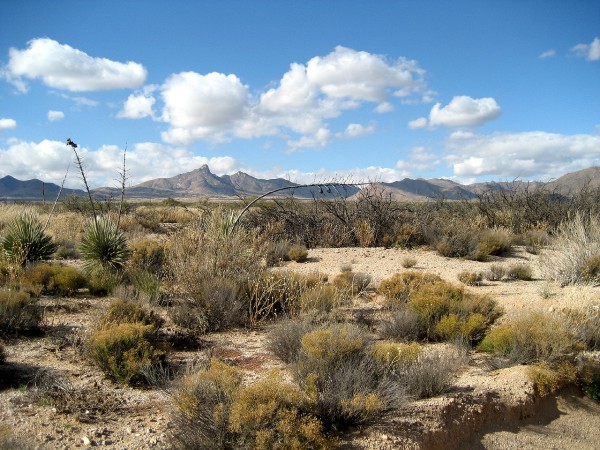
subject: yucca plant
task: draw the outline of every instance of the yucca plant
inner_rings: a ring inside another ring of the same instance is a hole
[[[100,270],[119,270],[123,268],[129,258],[130,252],[127,246],[127,239],[121,230],[109,219],[105,217],[97,217],[95,220],[91,219],[86,223],[83,236],[79,246],[79,250],[85,261],[85,266],[89,271]]]
[[[9,223],[6,235],[1,243],[7,258],[13,262],[17,262],[23,265],[33,261],[46,260],[56,251],[57,246],[49,235],[45,233],[44,228],[33,213],[25,212]]]

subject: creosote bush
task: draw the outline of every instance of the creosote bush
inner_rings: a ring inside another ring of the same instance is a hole
[[[8,224],[2,246],[5,253],[10,261],[23,265],[33,261],[48,260],[57,248],[52,239],[45,231],[43,227],[34,214],[30,213],[23,213]]]

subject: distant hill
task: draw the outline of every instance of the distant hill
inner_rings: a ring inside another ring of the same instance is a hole
[[[11,200],[36,201],[42,201],[44,194],[46,201],[51,202],[55,200],[61,187],[52,183],[45,183],[39,179],[34,179],[23,181],[17,179],[11,176],[6,176],[0,179],[0,199]],[[64,188],[63,189],[60,197],[73,194],[78,195],[84,195],[84,191]]]
[[[377,183],[397,201],[429,201],[438,199],[457,200],[470,200],[487,191],[514,191],[533,190],[543,187],[549,191],[568,196],[585,188],[600,189],[600,167],[592,167],[565,175],[548,183],[534,181],[528,182],[516,180],[512,182],[491,182],[463,185],[447,179],[405,179],[389,183]],[[299,185],[283,178],[271,179],[259,179],[240,171],[232,175],[218,176],[212,173],[206,164],[197,169],[168,178],[160,178],[144,182],[126,189],[126,196],[131,199],[198,198],[228,198],[258,196],[279,188],[299,186]],[[42,200],[42,181],[36,179],[21,181],[9,176],[0,179],[0,199],[19,200]],[[293,195],[300,198],[329,198],[337,196],[351,197],[361,190],[355,186],[322,191],[317,187],[291,189],[281,192],[282,196]],[[120,196],[119,190],[111,187],[102,187],[91,191],[97,197]],[[44,188],[47,202],[55,199],[60,187],[52,183],[45,183]],[[83,190],[63,189],[63,196],[71,194],[84,195]]]

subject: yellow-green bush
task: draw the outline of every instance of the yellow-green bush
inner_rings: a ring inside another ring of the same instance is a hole
[[[482,351],[490,353],[505,360],[507,364],[515,364],[543,362],[554,366],[564,361],[570,361],[583,346],[573,335],[566,325],[566,321],[554,315],[540,312],[529,312],[509,322],[492,329],[481,342],[478,348]]]
[[[435,283],[441,281],[441,278],[435,274],[423,273],[415,271],[407,271],[403,273],[398,273],[387,279],[382,280],[377,291],[386,298],[386,302],[389,307],[399,306],[407,302],[412,292],[421,286]]]
[[[322,285],[318,285],[309,289],[302,293],[299,299],[300,308],[303,312],[314,310],[322,313],[326,313],[339,306],[345,303],[345,297],[339,289],[333,285],[327,284]]]
[[[476,252],[472,256],[472,258],[479,261],[483,261],[487,260],[489,256],[500,256],[510,252],[512,245],[512,234],[508,229],[501,228],[483,230],[478,237],[478,243]]]
[[[121,383],[135,384],[145,382],[144,370],[157,365],[164,360],[166,352],[160,348],[156,341],[155,333],[156,329],[154,325],[146,325],[142,323],[121,323],[94,332],[90,337],[87,348],[89,357],[111,378]]]
[[[530,281],[532,278],[532,270],[530,266],[526,264],[515,264],[510,266],[507,272],[507,276],[509,279],[526,281]]]
[[[470,343],[479,342],[483,337],[488,325],[486,318],[481,313],[472,313],[465,317],[458,316],[457,314],[451,314],[443,316],[435,326],[434,330],[436,335],[442,340],[463,340]]]
[[[543,397],[554,392],[567,385],[576,382],[578,377],[578,371],[576,366],[568,362],[562,362],[556,367],[551,367],[547,362],[539,362],[528,367],[528,376],[534,385],[537,393]]]
[[[371,281],[371,276],[363,273],[356,273],[350,270],[351,271],[343,271],[334,277],[332,284],[338,288],[346,292],[351,296],[359,295],[365,291]]]
[[[374,344],[372,348],[373,356],[383,364],[393,370],[394,368],[408,365],[416,362],[419,357],[422,353],[422,347],[417,343],[398,343],[387,341],[381,341]]]
[[[482,279],[482,274],[473,272],[464,271],[459,273],[457,277],[459,281],[466,285],[471,286],[477,286],[481,283]]]
[[[131,251],[130,263],[134,268],[138,268],[154,272],[161,276],[163,272],[166,260],[164,243],[151,239],[143,239],[131,243],[129,246]]]
[[[283,382],[277,376],[272,375],[249,386],[241,385],[242,375],[240,371],[214,359],[208,368],[197,373],[186,376],[181,386],[173,396],[175,409],[173,416],[174,431],[172,436],[177,448],[216,448],[267,449],[278,448],[301,449],[305,448],[322,449],[330,448],[331,444],[324,434],[322,425],[319,420],[309,413],[308,398],[296,388]]]
[[[86,287],[87,283],[87,278],[74,267],[67,266],[46,264],[31,265],[26,270],[23,278],[35,285],[40,285],[43,293],[50,294],[71,295],[79,289]]]
[[[109,328],[115,325],[127,323],[139,323],[145,325],[151,325],[156,328],[160,328],[164,322],[162,318],[152,311],[148,311],[139,304],[128,300],[117,299],[110,304],[107,310],[100,319],[96,325],[96,329],[104,329]]]

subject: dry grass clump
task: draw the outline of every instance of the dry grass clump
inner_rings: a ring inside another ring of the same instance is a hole
[[[311,288],[302,293],[299,299],[299,304],[301,312],[315,311],[322,314],[328,313],[338,307],[347,303],[349,299],[347,295],[344,292],[334,285],[328,284],[321,284]]]
[[[489,269],[487,273],[485,274],[485,278],[490,281],[500,281],[505,277],[507,273],[507,269],[503,266],[498,264],[492,264]]]
[[[130,266],[136,269],[142,269],[146,271],[152,272],[161,277],[165,274],[166,256],[165,243],[154,239],[144,238],[131,243],[129,246],[131,252],[130,261]]]
[[[31,298],[29,294],[22,291],[0,288],[0,334],[6,335],[13,334],[30,333],[39,331],[43,316],[43,310],[38,304],[36,298]]]
[[[304,245],[295,244],[290,247],[288,251],[287,256],[290,260],[300,263],[305,262],[308,257],[308,251]]]
[[[531,266],[524,264],[514,264],[509,267],[506,273],[507,278],[513,280],[517,280],[528,281],[532,280],[533,274]]]
[[[416,258],[410,256],[406,256],[402,259],[401,263],[402,267],[406,268],[407,269],[414,267],[417,263],[417,262]]]
[[[17,437],[16,438],[15,434],[8,425],[4,424],[0,424],[0,447],[4,450],[28,450],[33,448]]]
[[[414,341],[419,339],[422,335],[422,327],[420,318],[417,313],[408,308],[405,307],[392,310],[382,322],[380,333],[383,338],[398,341]]]
[[[479,286],[484,276],[480,273],[464,271],[459,273],[457,277],[459,281],[466,285],[471,286]]]
[[[173,397],[175,409],[172,419],[174,426],[172,437],[176,448],[193,449],[215,448],[220,449],[234,448],[247,449],[292,448],[303,448],[326,449],[331,447],[331,442],[324,436],[322,423],[309,412],[309,404],[306,395],[273,375],[248,386],[242,386],[241,381],[242,377],[239,371],[214,359],[208,368],[187,376]]]
[[[272,353],[286,363],[292,363],[298,360],[302,347],[301,340],[304,335],[316,329],[319,325],[309,319],[297,320],[299,319],[288,319],[280,322],[272,328],[268,335],[267,346]]]
[[[358,272],[356,273],[351,270],[347,270],[341,272],[333,278],[332,283],[335,286],[339,289],[345,292],[350,296],[362,295],[365,291],[371,282],[372,278],[370,275]]]
[[[578,341],[582,342],[586,349],[592,351],[600,350],[600,304],[594,303],[584,308],[576,309],[568,309],[563,312],[566,322],[566,326]]]
[[[598,270],[598,255],[600,255],[600,217],[593,215],[585,216],[578,213],[562,223],[558,226],[557,234],[551,247],[542,253],[540,261],[544,277],[560,282],[562,286],[570,284],[583,284],[595,281]]]

